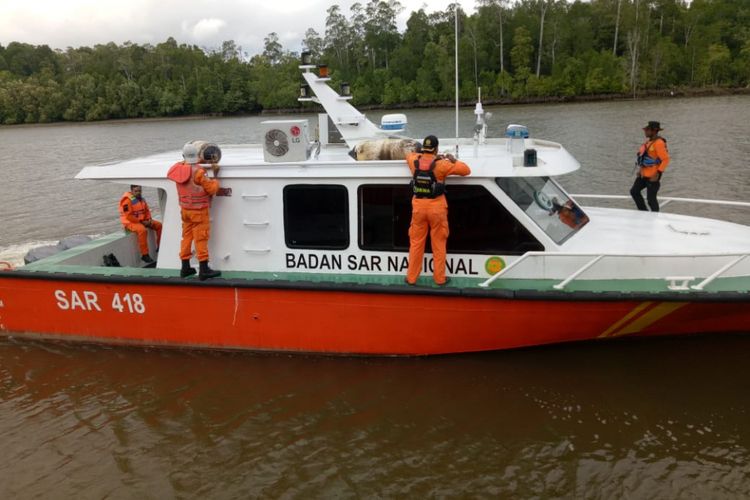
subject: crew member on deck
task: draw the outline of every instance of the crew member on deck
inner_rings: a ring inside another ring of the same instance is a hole
[[[192,246],[194,242],[199,265],[198,279],[203,280],[220,276],[222,272],[211,269],[208,264],[209,257],[208,244],[210,233],[210,216],[209,212],[212,196],[218,192],[220,187],[219,181],[215,178],[219,171],[219,165],[212,162],[211,167],[214,178],[208,177],[206,169],[198,164],[199,158],[198,149],[193,143],[187,143],[183,148],[183,162],[178,162],[169,169],[168,177],[176,182],[182,219],[182,237],[180,251],[180,258],[182,262],[180,276],[184,278],[196,273],[195,269],[190,266],[190,259],[192,255]]]
[[[437,155],[438,139],[432,134],[424,139],[420,153],[409,153],[405,158],[413,176],[412,183],[413,196],[412,201],[412,216],[409,231],[410,242],[409,259],[406,282],[411,285],[415,284],[421,272],[427,235],[429,229],[433,256],[433,280],[438,285],[444,285],[449,281],[445,274],[446,262],[446,245],[449,234],[447,201],[445,195],[445,180],[447,176],[454,175],[466,176],[470,174],[470,168],[450,154]]]
[[[148,244],[148,235],[147,230],[152,230],[156,232],[157,250],[158,251],[162,230],[162,224],[158,221],[152,219],[151,213],[146,200],[142,198],[142,187],[139,185],[130,185],[130,191],[124,193],[121,198],[119,204],[120,221],[125,229],[130,231],[136,233],[140,251],[142,256],[142,261],[151,265],[154,261],[150,256]]]
[[[641,192],[645,188],[647,192],[648,205],[652,212],[659,212],[659,204],[657,198],[657,194],[660,188],[660,182],[664,171],[670,163],[670,159],[665,138],[659,136],[659,131],[663,130],[658,121],[649,121],[643,130],[647,139],[639,149],[637,156],[636,164],[639,168],[638,174],[630,191],[638,209],[642,211],[648,211]]]

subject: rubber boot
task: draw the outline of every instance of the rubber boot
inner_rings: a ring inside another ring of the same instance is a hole
[[[220,276],[222,272],[211,269],[208,265],[208,261],[199,261],[199,279],[202,281],[210,278],[214,278]]]
[[[188,259],[184,259],[186,260],[182,260],[182,267],[180,273],[180,277],[183,278],[196,274],[196,270],[190,266],[190,260]]]

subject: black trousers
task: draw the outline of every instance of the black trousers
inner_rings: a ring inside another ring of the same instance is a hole
[[[638,209],[642,211],[647,211],[648,209],[641,193],[644,188],[647,190],[647,196],[648,206],[652,212],[659,212],[659,204],[657,198],[657,194],[660,188],[660,181],[652,182],[645,178],[637,176],[630,190],[630,193]]]

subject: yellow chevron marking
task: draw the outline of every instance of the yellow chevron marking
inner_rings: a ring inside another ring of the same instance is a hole
[[[626,326],[619,331],[615,332],[612,336],[619,336],[641,332],[641,331],[654,323],[686,305],[687,305],[687,302],[664,302],[656,306],[643,315]]]
[[[609,336],[619,328],[629,321],[638,314],[644,309],[650,306],[654,302],[648,301],[642,303],[637,306],[626,315],[611,326],[601,334],[600,333],[599,338],[603,338]]]

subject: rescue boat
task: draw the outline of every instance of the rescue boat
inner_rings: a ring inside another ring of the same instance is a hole
[[[180,211],[175,184],[166,178],[169,167],[181,158],[178,150],[117,163],[82,168],[76,179],[143,185],[157,190],[164,231],[155,267],[143,267],[135,235],[118,231],[25,265],[0,272],[0,334],[91,342],[267,351],[370,355],[423,355],[483,351],[604,338],[750,331],[750,226],[677,214],[582,206],[557,180],[581,167],[576,159],[559,143],[530,137],[525,126],[510,125],[504,138],[487,138],[481,105],[477,105],[475,136],[463,139],[441,139],[439,143],[471,166],[471,176],[449,179],[447,190],[450,224],[447,265],[450,284],[439,288],[432,283],[429,246],[418,286],[405,285],[411,203],[410,174],[397,151],[411,140],[392,135],[401,130],[403,115],[394,115],[379,128],[349,103],[348,86],[339,93],[311,65],[303,65],[301,99],[323,105],[314,134],[308,120],[271,120],[264,122],[263,145],[221,145],[221,191],[212,203],[211,266],[223,272],[219,279],[179,278]],[[745,203],[704,200],[680,200],[749,206]]]

